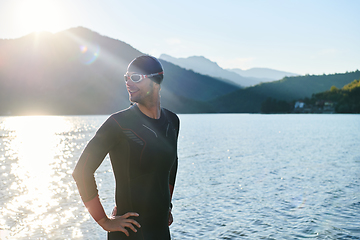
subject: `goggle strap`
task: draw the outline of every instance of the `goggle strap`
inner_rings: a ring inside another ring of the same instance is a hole
[[[146,78],[156,76],[162,74],[163,74],[163,70],[162,72],[150,74],[148,75],[142,75]]]

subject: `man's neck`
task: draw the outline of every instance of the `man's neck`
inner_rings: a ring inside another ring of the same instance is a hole
[[[136,104],[141,112],[147,116],[154,119],[159,119],[161,114],[160,100],[156,104],[152,104],[144,105],[145,104],[136,103]]]

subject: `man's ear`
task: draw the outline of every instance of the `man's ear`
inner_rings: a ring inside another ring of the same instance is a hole
[[[160,91],[161,89],[161,85],[157,83],[154,82],[154,87]]]

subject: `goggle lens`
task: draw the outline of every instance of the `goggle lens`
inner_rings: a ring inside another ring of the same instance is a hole
[[[130,79],[135,82],[137,82],[141,80],[141,76],[136,74],[134,74],[130,76]]]

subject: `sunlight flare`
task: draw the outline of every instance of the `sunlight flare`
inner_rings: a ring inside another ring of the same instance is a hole
[[[15,7],[14,18],[15,16],[15,23],[26,31],[31,32],[48,31],[53,33],[60,30],[62,27],[65,15],[63,13],[60,2],[56,1],[36,0],[30,1],[14,1]]]

